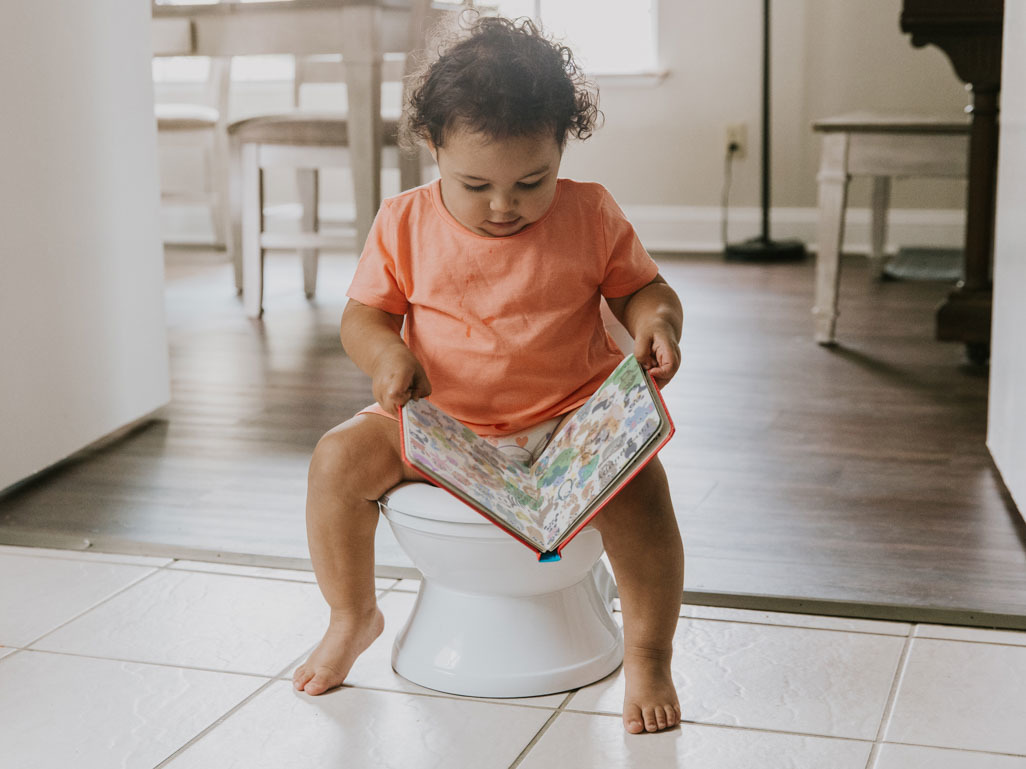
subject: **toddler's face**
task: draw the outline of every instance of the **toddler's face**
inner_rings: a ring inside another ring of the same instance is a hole
[[[494,139],[475,132],[457,131],[446,137],[445,146],[430,148],[439,166],[443,202],[454,218],[474,233],[490,237],[502,237],[515,234],[544,215],[553,201],[561,155],[559,146],[552,134],[503,139]]]

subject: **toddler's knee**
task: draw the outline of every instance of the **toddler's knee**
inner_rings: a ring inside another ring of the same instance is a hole
[[[323,435],[314,450],[310,465],[309,478],[311,485],[330,485],[345,493],[357,494],[366,498],[375,498],[399,481],[398,474],[391,466],[402,461],[394,461],[388,456],[391,452],[389,446],[369,444],[357,431],[336,428]],[[384,488],[378,489],[384,483]]]
[[[351,437],[344,431],[331,430],[318,441],[313,453],[310,470],[311,475],[323,476],[334,475],[341,473],[351,474],[360,469],[362,451],[358,450]]]

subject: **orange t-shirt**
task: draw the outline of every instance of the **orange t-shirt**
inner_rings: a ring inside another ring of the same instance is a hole
[[[433,389],[429,400],[482,435],[517,432],[582,405],[622,359],[622,354],[605,331],[600,312],[600,296],[614,298],[629,295],[654,280],[659,270],[610,194],[599,184],[559,179],[553,203],[542,218],[509,237],[482,237],[462,226],[443,206],[439,180],[382,202],[347,295],[365,305],[405,317],[403,339],[424,368]]]

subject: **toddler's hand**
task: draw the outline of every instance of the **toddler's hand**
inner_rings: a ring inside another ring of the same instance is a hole
[[[428,396],[431,392],[431,385],[421,365],[404,345],[402,349],[393,354],[383,355],[379,360],[372,375],[372,384],[374,397],[384,410],[393,414],[398,414],[399,409],[410,400]]]
[[[661,323],[645,329],[635,338],[634,355],[644,369],[650,373],[659,387],[663,388],[675,375],[681,365],[681,352],[674,331],[668,324]]]

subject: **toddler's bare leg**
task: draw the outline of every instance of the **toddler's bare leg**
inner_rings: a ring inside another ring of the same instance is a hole
[[[323,639],[306,662],[298,667],[293,676],[294,687],[314,696],[342,684],[355,660],[383,631],[384,620],[376,603],[374,577],[374,534],[378,519],[377,499],[386,491],[404,479],[414,479],[413,472],[404,468],[399,450],[397,422],[378,415],[368,414],[358,416],[328,432],[317,445],[310,466],[307,501],[307,524],[309,547],[318,584],[330,608],[329,624]]]
[[[613,569],[621,600],[625,647],[624,668],[626,687],[623,715],[624,727],[631,733],[653,732],[678,725],[682,716],[671,673],[672,642],[680,611],[683,585],[683,550],[664,472],[657,459],[649,463],[593,520],[603,536],[603,543]]]

